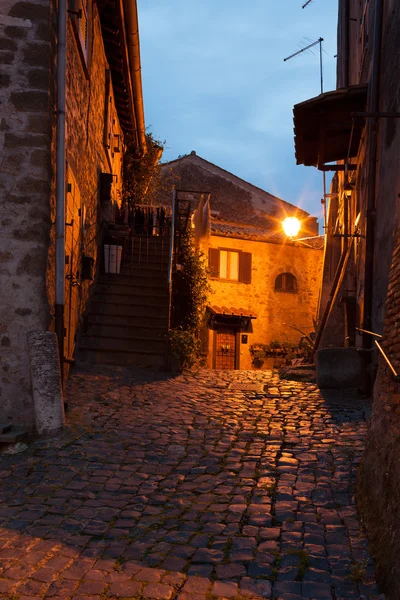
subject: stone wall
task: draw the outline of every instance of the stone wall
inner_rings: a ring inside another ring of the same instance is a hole
[[[380,357],[377,377],[374,389],[373,412],[362,467],[360,473],[357,498],[363,515],[377,564],[378,574],[390,600],[397,600],[400,596],[400,564],[398,558],[400,551],[400,384],[396,381],[384,360]],[[386,305],[386,313],[382,346],[392,361],[397,371],[400,371],[400,230],[396,230],[395,239]]]
[[[105,54],[97,6],[94,3],[89,31],[88,56],[87,61],[82,53],[77,28],[76,18],[70,18],[68,23],[66,141],[67,184],[66,221],[73,224],[66,227],[66,235],[68,263],[66,269],[65,310],[65,326],[66,330],[65,349],[66,356],[73,357],[76,332],[87,306],[93,282],[80,280],[81,258],[83,254],[95,259],[94,271],[98,271],[101,258],[98,252],[103,236],[104,220],[113,220],[113,208],[121,203],[122,177],[122,134],[114,104],[110,74]],[[112,201],[101,203],[99,189],[100,173],[114,173],[111,193]],[[114,145],[108,150],[105,130],[109,120],[113,121],[113,135],[119,136],[121,152],[114,152]],[[51,296],[54,289],[54,261],[50,258],[48,268],[48,289]],[[70,288],[73,281],[78,281],[81,285]],[[65,376],[68,372],[68,365],[65,365]],[[108,113],[110,109],[112,114],[110,120]],[[73,187],[74,193],[67,191]]]
[[[243,308],[257,313],[257,319],[252,320],[252,332],[248,332],[248,345],[240,344],[240,368],[247,369],[252,368],[252,358],[250,354],[250,345],[256,343],[268,343],[275,340],[297,344],[302,334],[295,327],[307,333],[313,332],[313,321],[316,317],[321,283],[323,251],[288,244],[283,245],[223,237],[212,235],[207,246],[202,249],[208,254],[208,248],[219,248],[239,250],[252,253],[252,275],[250,284],[215,280],[210,280],[212,291],[209,297],[209,305]],[[298,293],[275,292],[274,288],[276,277],[285,272],[293,274],[297,279]]]
[[[49,198],[52,180],[50,155],[52,139],[54,89],[53,84],[51,24],[54,18],[52,3],[47,0],[37,0],[33,2],[2,0],[0,7],[0,228],[0,422],[12,418],[14,423],[33,423],[33,412],[27,341],[27,332],[34,330],[46,330],[49,325],[49,306],[46,293],[45,274],[51,222]]]
[[[302,227],[298,237],[318,235],[318,225],[316,217],[310,217],[308,213],[265,191],[249,183],[200,157],[193,150],[191,154],[165,164],[162,171],[165,177],[169,177],[171,169],[178,178],[177,188],[181,190],[195,191],[211,193],[211,204],[212,210],[218,212],[220,219],[257,226],[277,228],[277,223],[287,216],[296,214],[301,220]],[[161,198],[161,202],[170,203],[170,196]]]
[[[56,40],[57,14],[52,0],[34,0],[28,1],[2,0],[0,8],[0,229],[0,422],[12,418],[15,423],[22,423],[33,429],[34,420],[27,339],[28,332],[54,329],[55,275],[55,130]],[[72,229],[74,261],[73,280],[66,279],[65,298],[69,303],[72,280],[76,283],[74,291],[75,318],[64,320],[70,338],[74,343],[76,330],[90,295],[91,282],[80,282],[81,257],[84,252],[97,260],[97,249],[101,236],[103,219],[112,217],[112,204],[120,204],[122,152],[114,152],[114,143],[109,151],[106,144],[105,123],[111,123],[122,151],[122,136],[113,99],[112,86],[108,86],[109,75],[97,9],[95,4],[90,18],[89,59],[86,65],[80,47],[75,16],[69,14],[67,32],[67,68],[66,173],[72,173],[74,182],[79,189],[80,206],[72,206],[76,214],[73,224],[66,227]],[[99,201],[99,178],[101,172],[114,173],[111,202],[101,205]],[[70,212],[67,175],[66,221],[71,224]],[[66,275],[70,274],[66,264]]]

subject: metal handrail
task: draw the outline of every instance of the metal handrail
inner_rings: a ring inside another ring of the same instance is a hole
[[[362,333],[366,333],[378,338],[383,338],[383,336],[379,334],[375,333],[371,331],[356,327],[355,329],[360,332]]]
[[[400,380],[400,375],[398,374],[385,353],[383,349],[380,345],[377,340],[374,340],[374,342],[378,349],[382,355],[393,374],[395,378]]]
[[[383,357],[385,361],[390,369],[395,379],[400,380],[400,374],[398,374],[396,370],[390,361],[390,360],[386,354],[382,347],[377,340],[374,340],[374,343]],[[383,338],[383,336],[374,332],[360,328],[354,328],[359,332],[368,334],[381,339]]]

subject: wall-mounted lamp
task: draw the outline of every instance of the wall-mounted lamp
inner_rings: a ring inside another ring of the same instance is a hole
[[[354,184],[351,183],[347,181],[344,185],[343,191],[344,189],[344,195],[347,197],[345,198],[350,198],[355,188]]]
[[[297,235],[300,230],[301,225],[300,220],[296,217],[288,217],[283,220],[282,225],[283,229],[285,233],[289,238],[293,238]]]

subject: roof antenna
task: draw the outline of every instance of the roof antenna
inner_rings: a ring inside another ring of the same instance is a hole
[[[309,5],[312,1],[313,0],[307,0],[307,1],[303,6],[302,4],[302,9],[303,9]]]
[[[322,42],[324,41],[322,37],[315,41],[302,48],[298,51],[283,59],[285,61],[289,60],[295,57],[304,52],[309,50],[318,44],[319,44],[320,70],[320,93],[323,94],[323,74],[322,51]],[[326,227],[326,200],[327,196],[326,185],[326,174],[323,170],[323,198],[320,202],[323,204],[324,222],[324,230]],[[303,5],[302,9],[303,8],[313,0],[309,0]]]
[[[309,50],[318,44],[319,44],[320,64],[320,81],[321,93],[323,93],[323,76],[322,53],[322,42],[324,41],[322,37],[319,38],[319,39],[313,42],[302,48],[298,51],[284,58],[284,62],[293,58],[304,52]]]

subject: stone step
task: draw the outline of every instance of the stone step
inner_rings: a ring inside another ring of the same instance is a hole
[[[167,337],[154,338],[136,337],[137,338],[121,337],[112,335],[108,336],[103,335],[97,336],[87,333],[81,337],[80,344],[80,349],[108,351],[145,353],[156,354],[162,354],[166,351]]]
[[[133,286],[118,286],[98,284],[95,289],[94,298],[104,297],[106,299],[112,301],[112,298],[121,298],[121,302],[125,303],[127,299],[132,299],[133,303],[138,302],[149,301],[153,303],[168,304],[168,294],[166,289],[159,290],[154,286],[149,287]]]
[[[132,260],[128,258],[121,263],[121,268],[126,267],[133,269],[143,270],[150,271],[154,271],[156,274],[162,272],[168,272],[168,263],[164,261],[158,260],[146,260],[145,257],[142,261],[136,260]]]
[[[93,349],[80,346],[77,358],[78,363],[81,362],[93,364],[106,364],[130,367],[165,367],[165,353],[145,352],[127,352],[124,350],[113,350],[111,351],[106,348],[101,348]]]
[[[118,282],[108,282],[101,280],[99,280],[96,286],[96,292],[109,293],[114,293],[120,295],[136,295],[153,297],[168,298],[168,289],[166,285],[161,287],[150,284],[147,285],[137,280],[130,280],[130,282],[121,284]]]
[[[167,303],[162,304],[158,303],[142,301],[140,302],[121,302],[120,298],[116,297],[115,301],[109,299],[106,301],[94,298],[91,302],[90,314],[101,314],[112,315],[119,314],[127,316],[167,316],[168,312],[168,307]]]
[[[106,313],[96,313],[92,311],[88,316],[88,327],[90,327],[97,324],[101,326],[132,327],[149,327],[153,326],[156,328],[163,328],[167,329],[168,319],[168,315],[155,315],[151,316],[145,315],[124,315],[119,312],[104,314]]]
[[[146,339],[166,339],[167,333],[167,324],[165,320],[162,325],[155,325],[153,324],[143,325],[141,319],[137,325],[131,325],[124,323],[116,324],[107,322],[93,322],[89,323],[84,335],[93,336],[114,337],[122,339],[137,339],[141,338]]]
[[[148,246],[157,247],[166,246],[169,250],[170,242],[170,236],[148,236],[134,235],[129,238],[129,243],[135,246],[140,246],[144,247],[148,245]]]
[[[19,427],[12,425],[9,430],[4,432],[0,433],[0,443],[16,443],[22,440],[26,437],[27,433],[25,430]]]
[[[121,264],[121,269],[124,267],[128,267],[130,268],[151,270],[156,272],[163,271],[168,271],[168,262],[164,261],[160,258],[156,257],[147,259],[145,257],[140,260],[135,258],[127,257]]]
[[[156,286],[158,281],[162,286],[167,282],[168,274],[168,269],[152,268],[139,267],[131,265],[126,266],[122,265],[121,268],[121,276],[127,277],[145,279],[148,281],[154,281]]]
[[[161,277],[156,277],[155,274],[153,279],[147,276],[142,278],[133,277],[121,273],[119,274],[101,274],[98,280],[98,284],[102,284],[122,286],[134,286],[138,285],[144,288],[153,287],[159,289],[168,289],[168,284],[166,274],[163,272]]]
[[[142,306],[144,305],[152,307],[153,306],[162,309],[168,309],[168,297],[154,297],[150,295],[123,294],[111,292],[106,292],[96,289],[91,302],[100,302],[110,304],[114,304],[122,306]]]
[[[131,260],[139,261],[139,257],[142,261],[161,262],[167,264],[169,261],[169,252],[162,248],[161,249],[139,248],[129,248],[131,249],[126,249],[122,256],[122,261]]]

